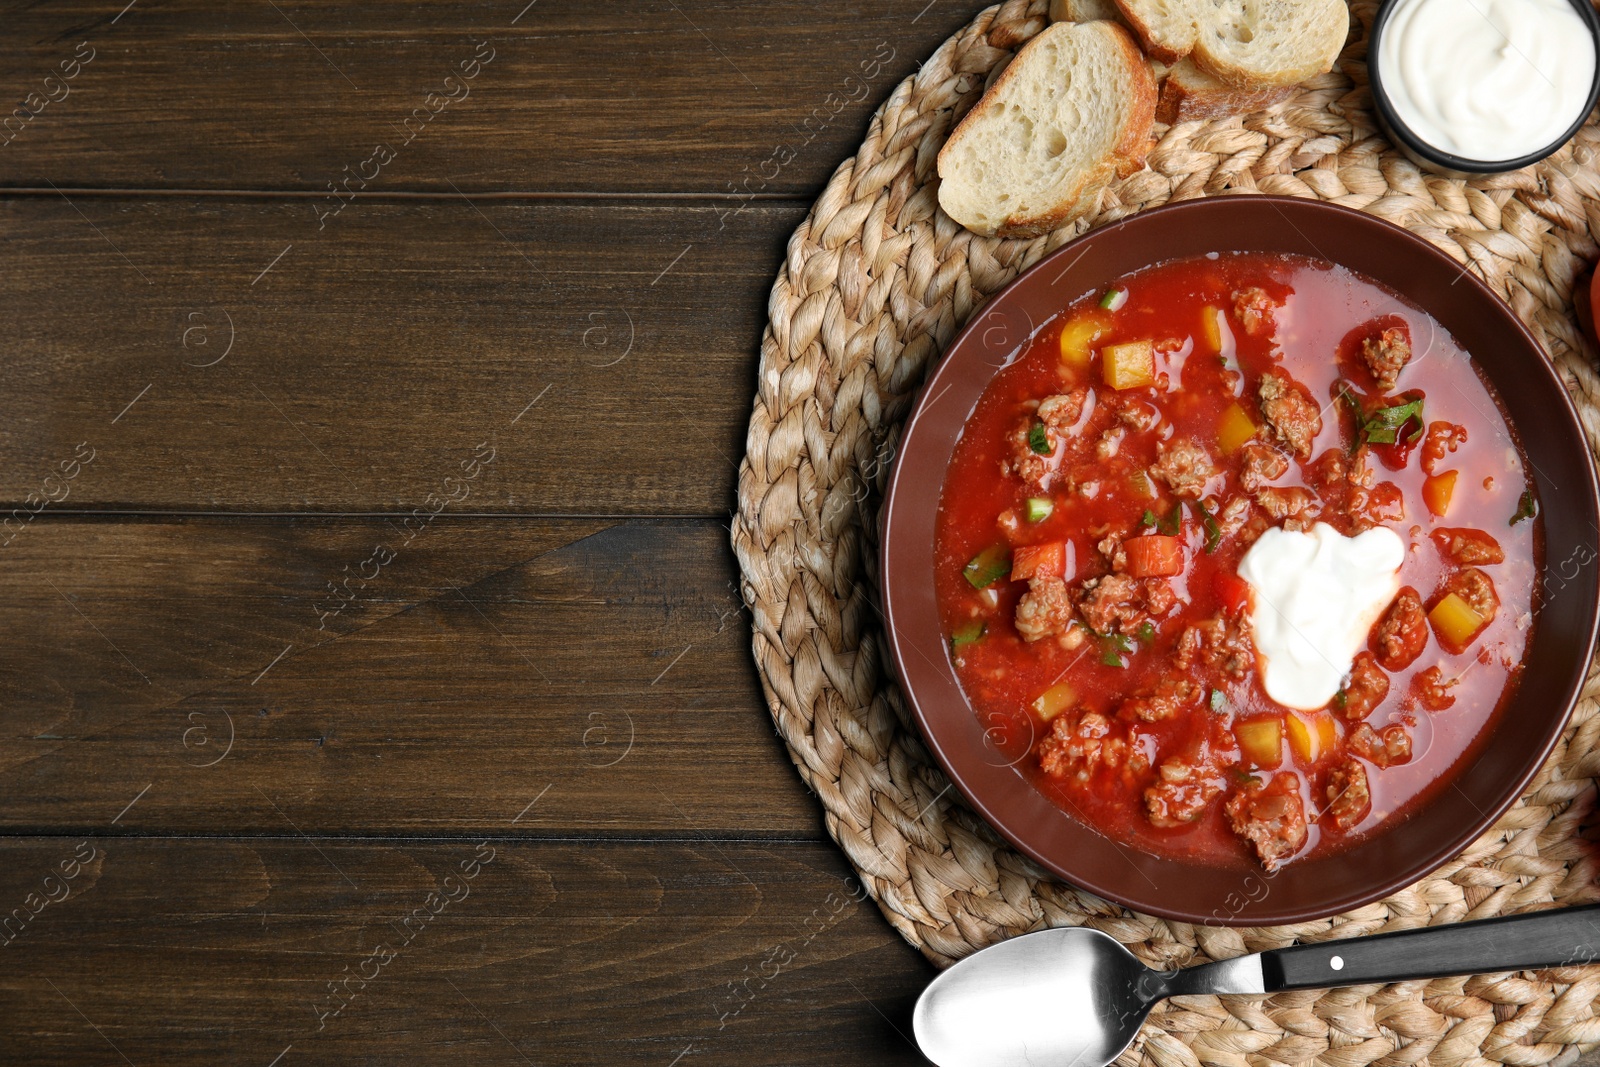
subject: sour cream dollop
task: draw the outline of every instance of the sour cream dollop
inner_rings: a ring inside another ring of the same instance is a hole
[[[1263,688],[1271,699],[1287,707],[1311,711],[1325,706],[1337,693],[1357,654],[1366,644],[1371,627],[1397,594],[1406,547],[1398,535],[1384,526],[1347,538],[1326,523],[1316,523],[1308,533],[1272,528],[1263,533],[1242,558],[1238,572],[1252,589],[1251,619]]]
[[[1399,119],[1426,143],[1456,156],[1483,162],[1510,161],[1551,147],[1580,116],[1588,97],[1597,62],[1594,36],[1568,0],[1399,0],[1383,29],[1377,60],[1380,79]]]

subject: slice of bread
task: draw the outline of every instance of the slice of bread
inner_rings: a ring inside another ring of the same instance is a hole
[[[1152,71],[1159,84],[1159,95],[1155,113],[1157,121],[1169,124],[1193,120],[1201,120],[1260,111],[1279,103],[1293,93],[1294,86],[1271,86],[1243,89],[1225,84],[1201,68],[1192,57],[1186,57],[1171,65],[1156,59],[1151,60]],[[1115,0],[1051,0],[1050,15],[1052,21],[1079,21],[1110,20],[1127,27]]]
[[[1260,111],[1275,105],[1293,94],[1298,87],[1291,85],[1243,89],[1225,84],[1200,67],[1190,56],[1170,67],[1161,83],[1156,112],[1157,121],[1169,124],[1193,120],[1201,120]]]
[[[1201,68],[1227,85],[1247,89],[1293,85],[1331,69],[1348,36],[1349,14],[1346,0],[1115,0],[1117,7],[1151,56],[1172,64],[1190,54]]]
[[[1121,16],[1114,0],[1051,0],[1049,14],[1052,22],[1070,21],[1081,22],[1100,20],[1121,21]]]
[[[938,156],[939,204],[956,222],[981,235],[1038,236],[1091,210],[1105,184],[1141,169],[1149,149],[1157,90],[1147,61],[1126,31],[1109,21],[1053,24],[1022,47],[1005,71],[954,130]]]

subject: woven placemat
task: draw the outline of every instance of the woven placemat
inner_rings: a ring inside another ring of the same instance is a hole
[[[1161,128],[1146,169],[1109,188],[1090,217],[1035,240],[981,239],[937,211],[935,154],[998,66],[1048,23],[1045,0],[1014,0],[983,12],[897,88],[875,114],[858,155],[842,164],[792,239],[772,293],[732,537],[754,623],[754,654],[774,719],[803,778],[822,800],[826,825],[895,929],[941,965],[1009,936],[1049,926],[1088,925],[1112,935],[1153,966],[1183,965],[1291,944],[1599,900],[1593,809],[1600,763],[1600,677],[1592,672],[1563,741],[1526,796],[1467,851],[1422,882],[1359,911],[1296,926],[1253,929],[1201,928],[1129,912],[1051,878],[971,813],[927,752],[894,684],[876,603],[877,507],[903,420],[931,363],[985,299],[1044,256],[1089,228],[1171,200],[1259,191],[1321,199],[1368,211],[1423,235],[1475,272],[1507,300],[1547,348],[1579,406],[1592,446],[1600,423],[1600,381],[1571,309],[1575,278],[1595,254],[1600,225],[1600,130],[1593,120],[1557,156],[1519,173],[1465,182],[1420,173],[1375,129],[1367,86],[1365,37],[1376,3],[1353,4],[1353,37],[1337,68],[1270,112]],[[1568,969],[1252,997],[1192,997],[1160,1006],[1120,1063],[1377,1065],[1568,1062],[1600,1041],[1600,969]]]

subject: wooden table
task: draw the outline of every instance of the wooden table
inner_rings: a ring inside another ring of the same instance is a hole
[[[622,5],[563,0],[382,4],[337,0],[11,0],[0,7],[0,72],[16,108],[0,124],[5,376],[0,396],[5,641],[0,652],[0,1062],[23,1064],[698,1064],[914,1062],[907,1012],[932,971],[860,896],[775,734],[754,673],[727,530],[769,286],[788,236],[888,91],[980,6],[927,0],[820,4],[810,0],[678,0]]]

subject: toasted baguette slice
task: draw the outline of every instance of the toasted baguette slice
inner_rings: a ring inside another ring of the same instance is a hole
[[[1198,66],[1191,56],[1179,61],[1169,69],[1161,82],[1156,112],[1157,121],[1169,124],[1193,120],[1209,119],[1264,110],[1287,98],[1295,92],[1296,86],[1269,86],[1253,89],[1240,89],[1223,83]]]
[[[1344,0],[1115,0],[1120,11],[1151,56],[1172,64],[1191,54],[1199,66],[1225,84],[1247,89],[1292,85],[1331,69],[1348,35],[1349,11]]]
[[[1105,184],[1139,170],[1150,148],[1156,89],[1147,61],[1126,31],[1109,21],[1052,24],[1020,50],[1001,76],[954,130],[938,157],[939,205],[957,222],[980,235],[1039,236],[1091,210]]]

